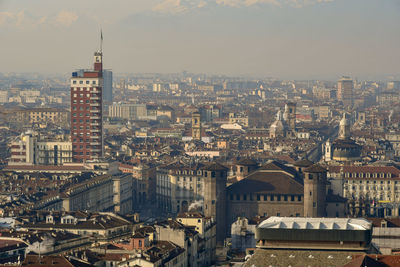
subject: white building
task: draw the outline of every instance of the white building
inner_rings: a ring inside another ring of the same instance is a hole
[[[23,133],[16,141],[11,142],[11,157],[9,161],[9,165],[61,165],[72,162],[72,143],[68,141],[41,141],[36,134],[31,132]]]

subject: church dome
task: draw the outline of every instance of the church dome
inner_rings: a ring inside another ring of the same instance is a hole
[[[332,159],[338,161],[355,161],[360,160],[361,150],[361,146],[356,143],[352,140],[350,139],[344,140],[336,139],[332,145]]]

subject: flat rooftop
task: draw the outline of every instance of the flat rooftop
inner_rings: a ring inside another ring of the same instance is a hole
[[[362,218],[358,219],[350,218],[318,218],[296,217],[278,217],[272,216],[259,224],[258,228],[271,229],[303,229],[326,230],[372,230],[372,223]]]

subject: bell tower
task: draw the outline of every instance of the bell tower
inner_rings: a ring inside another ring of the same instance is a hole
[[[201,117],[199,112],[194,112],[192,115],[192,140],[201,140]]]

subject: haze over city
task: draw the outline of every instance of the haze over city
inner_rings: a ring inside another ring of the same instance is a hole
[[[361,267],[365,266],[400,267],[400,0],[31,0],[0,0],[0,261],[0,267],[93,267],[104,266],[127,267],[265,267]]]
[[[0,28],[2,35],[1,59],[0,72],[17,72],[68,73],[72,67],[87,66],[90,58],[85,55],[98,48],[100,27],[104,33],[105,66],[111,66],[115,73],[168,73],[186,71],[197,73],[236,75],[293,79],[327,79],[334,80],[344,74],[361,79],[371,79],[390,80],[399,77],[400,59],[398,48],[400,41],[400,5],[398,0],[162,0],[148,0],[84,1],[76,0],[66,1],[36,0],[4,1],[0,2]]]

